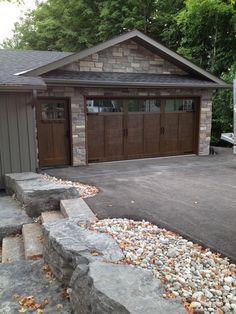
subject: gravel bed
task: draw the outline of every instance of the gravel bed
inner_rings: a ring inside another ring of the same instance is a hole
[[[81,198],[85,198],[94,196],[98,193],[98,189],[94,186],[84,184],[80,182],[66,181],[67,180],[58,179],[47,174],[44,174],[42,175],[43,179],[44,179],[51,182],[62,184],[75,187],[80,193]]]
[[[90,228],[98,232],[109,233],[117,241],[125,256],[121,263],[135,265],[133,266],[149,269],[158,277],[163,284],[165,289],[163,295],[166,298],[180,298],[184,305],[188,313],[203,314],[214,313],[218,314],[227,313],[232,313],[236,314],[236,265],[230,263],[228,259],[221,257],[219,253],[215,253],[183,238],[179,235],[165,229],[160,229],[157,226],[145,221],[136,221],[125,219],[105,219],[92,224]]]

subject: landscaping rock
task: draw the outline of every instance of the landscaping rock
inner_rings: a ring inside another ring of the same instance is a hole
[[[63,215],[68,218],[76,218],[82,222],[87,223],[96,220],[96,217],[89,207],[82,198],[78,198],[74,199],[62,200],[60,203],[60,208]]]
[[[11,237],[6,237],[3,239],[2,246],[2,263],[10,263],[22,260],[26,259],[25,258],[24,249],[24,245],[22,235],[17,235],[19,236]]]
[[[79,198],[79,193],[77,189],[70,186],[44,180],[42,176],[37,174],[31,173],[22,173],[20,174],[7,174],[5,177],[6,187],[7,191],[11,193],[14,192],[18,200],[23,204],[24,204],[24,208],[30,217],[34,217],[39,216],[41,212],[60,209],[60,200],[71,198]]]
[[[49,212],[43,212],[41,215],[41,219],[43,224],[46,223],[47,223],[59,220],[64,218],[64,217],[60,211],[51,211]]]
[[[49,280],[46,276],[46,274],[43,269],[43,261],[23,261],[10,264],[0,264],[0,314],[10,314],[19,313],[21,307],[17,298],[33,296],[39,304],[43,303],[46,298],[48,303],[43,310],[43,313],[48,314],[71,314],[72,312],[71,306],[69,300],[63,297],[63,288],[57,280]],[[24,313],[37,313],[35,309],[26,309]],[[58,307],[59,303],[61,306]]]
[[[43,238],[42,229],[41,225],[37,223],[32,223],[34,224],[25,224],[22,229],[23,239],[24,239],[25,253],[25,258],[28,259],[35,259],[40,258],[42,257],[43,249]]]
[[[0,241],[5,237],[10,235],[15,234],[21,231],[23,224],[29,223],[32,221],[21,207],[20,204],[11,197],[7,196],[1,196],[0,199]]]
[[[43,225],[44,235],[44,250],[43,255],[45,260],[50,266],[55,276],[66,284],[69,284],[73,272],[78,264],[86,264],[95,259],[101,259],[112,262],[117,262],[123,258],[124,256],[115,240],[110,235],[97,233],[81,227],[79,222],[75,219],[65,219]]]
[[[29,180],[38,179],[39,175],[37,173],[29,172],[26,172],[22,173],[17,173],[5,174],[5,183],[6,193],[10,195],[15,194],[17,189],[17,182],[20,181],[25,180]]]
[[[186,313],[183,307],[179,302],[167,300],[161,297],[162,290],[159,282],[150,271],[135,268],[131,266],[106,263],[99,261],[90,263],[89,268],[79,265],[73,275],[71,281],[72,290],[71,297],[71,302],[75,314],[88,314],[92,313],[101,314],[110,314],[114,313],[125,314],[131,313],[136,314],[149,314],[160,313],[164,314],[175,313]]]

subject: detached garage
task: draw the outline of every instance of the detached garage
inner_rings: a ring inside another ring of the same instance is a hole
[[[70,53],[43,51],[0,50],[0,121],[0,178],[5,172],[33,171],[40,167],[71,166],[85,165],[91,162],[186,154],[195,154],[204,155],[209,153],[212,95],[216,89],[229,87],[226,83],[138,31],[135,30],[78,53]],[[0,180],[0,186],[4,186],[1,178]]]

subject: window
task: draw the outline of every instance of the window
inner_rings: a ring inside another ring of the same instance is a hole
[[[87,109],[89,113],[108,112],[122,112],[123,110],[123,101],[118,99],[96,99],[94,100],[87,100]]]
[[[45,120],[57,120],[64,119],[65,117],[65,104],[63,103],[46,103],[48,104],[43,104],[41,105],[42,111],[42,119]]]
[[[194,111],[194,100],[190,99],[167,99],[165,102],[165,112],[182,111],[190,111],[190,112]]]
[[[131,112],[160,112],[160,107],[161,105],[160,100],[154,99],[146,99],[148,100],[142,99],[131,99],[133,100],[128,100],[128,111]]]

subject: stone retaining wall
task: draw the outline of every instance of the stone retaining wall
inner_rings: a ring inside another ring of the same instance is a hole
[[[63,284],[71,288],[70,299],[75,314],[144,314],[153,314],[158,313],[167,314],[171,313],[184,314],[185,311],[179,300],[167,300],[162,297],[162,287],[160,281],[154,277],[151,271],[136,268],[129,265],[117,264],[124,258],[123,254],[115,240],[108,234],[97,233],[88,229],[81,225],[81,220],[75,219],[65,219],[43,225],[44,227],[44,259],[49,265],[56,278],[63,282]]]

